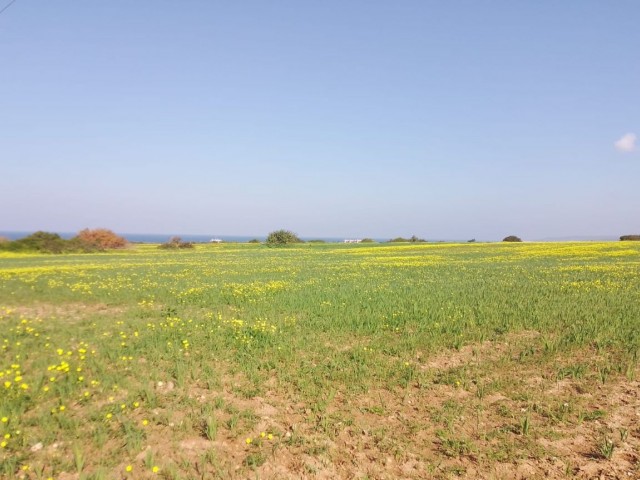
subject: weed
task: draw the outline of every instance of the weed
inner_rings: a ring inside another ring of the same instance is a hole
[[[218,424],[216,418],[209,416],[204,419],[204,431],[205,435],[208,440],[215,440],[217,434]]]
[[[625,442],[627,440],[628,434],[629,433],[627,428],[621,428],[619,432],[621,442]]]
[[[611,459],[613,455],[615,446],[613,440],[607,436],[603,436],[598,445],[598,452],[601,456],[603,458],[607,460]]]
[[[82,473],[85,464],[85,460],[83,452],[80,446],[75,443],[72,449],[75,468],[78,473]]]
[[[257,468],[265,463],[267,459],[265,454],[261,452],[252,452],[246,456],[243,462],[246,466],[253,468]]]
[[[520,433],[525,436],[528,436],[530,432],[531,421],[530,420],[530,415],[526,415],[521,419],[520,424]]]

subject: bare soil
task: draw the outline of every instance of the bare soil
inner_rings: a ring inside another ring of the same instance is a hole
[[[217,459],[217,473],[222,478],[298,479],[361,478],[392,479],[460,478],[467,479],[558,479],[562,478],[601,479],[640,479],[640,383],[623,376],[612,377],[603,383],[595,378],[557,378],[553,365],[536,362],[520,363],[513,358],[513,353],[538,335],[527,331],[502,343],[486,342],[426,359],[420,367],[433,381],[421,386],[415,384],[392,391],[377,387],[359,395],[338,391],[323,411],[315,411],[308,405],[297,403],[273,381],[263,396],[240,399],[237,392],[243,381],[239,376],[225,379],[221,394],[229,410],[253,413],[252,421],[244,424],[252,433],[252,443],[247,445],[245,437],[221,428],[214,442],[199,436],[189,436],[176,442],[168,441],[170,433],[151,438],[150,445],[162,456],[176,457],[176,453],[196,464],[208,451]],[[441,381],[459,373],[461,369],[477,374],[478,381],[460,383]],[[189,395],[201,403],[212,402],[221,393],[194,389]],[[260,432],[273,432],[276,436],[270,441],[260,438]],[[220,423],[228,421],[230,414],[220,416]],[[612,443],[611,456],[607,452],[607,442]],[[482,394],[480,383],[490,387]]]

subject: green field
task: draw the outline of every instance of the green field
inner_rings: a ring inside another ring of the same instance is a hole
[[[613,471],[617,478],[640,478],[639,386],[636,379],[640,346],[640,244],[633,242],[571,243],[376,245],[306,244],[282,249],[248,244],[198,245],[194,250],[164,251],[147,244],[111,253],[72,255],[0,254],[0,435],[0,477],[5,478],[53,479],[360,478],[586,478]]]

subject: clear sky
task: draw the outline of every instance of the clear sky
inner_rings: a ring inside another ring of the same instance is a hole
[[[107,1],[17,0],[0,15],[0,230],[76,231],[86,227],[108,227],[120,233],[159,233],[261,235],[283,227],[304,236],[384,237],[416,235],[430,239],[499,239],[513,233],[525,239],[585,235],[619,235],[640,232],[640,94],[640,1],[529,1],[329,0],[317,1],[111,0]]]

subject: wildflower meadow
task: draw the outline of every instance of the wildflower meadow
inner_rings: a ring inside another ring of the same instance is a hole
[[[630,242],[579,243],[359,244],[300,244],[280,249],[257,244],[203,244],[182,251],[141,244],[111,252],[56,255],[0,252],[0,477],[12,479],[402,478],[592,478],[609,471],[616,478],[640,478],[640,391],[637,378],[640,347],[640,245]]]

